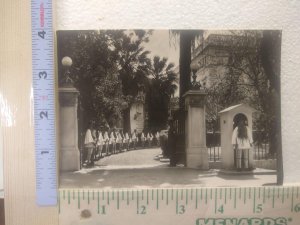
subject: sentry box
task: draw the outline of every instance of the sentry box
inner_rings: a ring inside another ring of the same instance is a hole
[[[221,141],[221,152],[222,168],[230,170],[235,168],[235,154],[232,143],[232,134],[234,129],[237,125],[240,119],[246,120],[246,123],[252,132],[253,114],[256,110],[249,106],[245,104],[239,104],[227,108],[219,112],[220,116]],[[249,167],[253,167],[254,160],[253,159],[253,151],[250,150],[249,159]]]

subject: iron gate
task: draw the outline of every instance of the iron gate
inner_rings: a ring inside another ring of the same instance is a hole
[[[174,152],[174,156],[175,164],[184,164],[185,167],[186,165],[186,161],[185,142],[185,131],[186,111],[182,109],[177,109],[173,114],[173,118],[170,125],[171,125],[170,129],[174,132],[173,133],[172,137],[170,137],[170,141],[171,141],[175,151]]]

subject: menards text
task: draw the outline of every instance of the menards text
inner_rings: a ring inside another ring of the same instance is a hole
[[[196,225],[287,225],[288,221],[288,219],[283,217],[273,218],[269,218],[265,217],[267,218],[198,218],[196,221]]]

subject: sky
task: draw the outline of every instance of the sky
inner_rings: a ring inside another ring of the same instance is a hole
[[[175,41],[174,37],[170,37],[169,32],[169,30],[154,30],[152,35],[150,36],[149,41],[149,42],[144,44],[145,49],[150,51],[151,53],[150,55],[152,59],[155,56],[166,57],[168,58],[168,62],[171,63],[171,62],[175,64],[175,67],[179,65],[179,44],[178,37],[176,41]]]
[[[174,63],[175,67],[179,67],[179,41],[177,36],[177,38],[169,34],[169,30],[154,30],[152,35],[150,36],[149,41],[149,42],[144,44],[145,49],[150,51],[150,57],[152,58],[157,55],[161,57],[167,57],[168,59],[168,63]],[[174,96],[178,97],[179,95],[179,89],[178,87]]]

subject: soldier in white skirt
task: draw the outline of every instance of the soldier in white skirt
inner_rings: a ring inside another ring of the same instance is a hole
[[[126,148],[128,152],[130,149],[131,138],[128,133],[128,132],[125,133],[125,136]]]
[[[116,140],[114,132],[115,131],[111,131],[109,139],[110,151],[111,154],[115,154],[116,148]]]
[[[118,130],[115,134],[116,136],[116,151],[117,153],[121,151],[122,143],[123,140],[122,139],[121,135],[119,131]]]
[[[153,134],[152,136],[151,132],[148,132],[147,137],[147,143],[149,148],[150,148],[152,143],[153,138]]]
[[[142,148],[146,147],[145,146],[145,143],[146,139],[144,133],[145,132],[142,132],[140,138]]]
[[[109,136],[107,131],[105,131],[103,137],[104,141],[105,153],[106,157],[109,153]]]
[[[84,145],[84,146],[86,153],[86,158],[84,163],[83,166],[87,166],[92,164],[92,156],[93,150],[95,146],[95,141],[92,134],[93,129],[93,125],[91,123],[85,134]]]
[[[133,149],[136,149],[137,140],[138,136],[137,138],[137,133],[136,129],[135,129],[131,136],[133,147]]]
[[[120,135],[122,139],[121,153],[123,151],[126,145],[125,136],[122,130],[120,133]]]
[[[104,147],[105,141],[101,131],[101,129],[98,133],[97,143],[97,147],[96,158],[98,161],[102,156],[102,152]]]
[[[244,120],[239,120],[238,125],[234,130],[232,136],[232,143],[236,152],[236,168],[238,171],[243,170],[251,169],[249,163],[249,154],[251,154],[250,149],[252,148],[253,140],[252,136],[252,132],[248,126],[247,127]]]
[[[156,143],[159,148],[160,145],[160,133],[157,131],[155,135]]]

